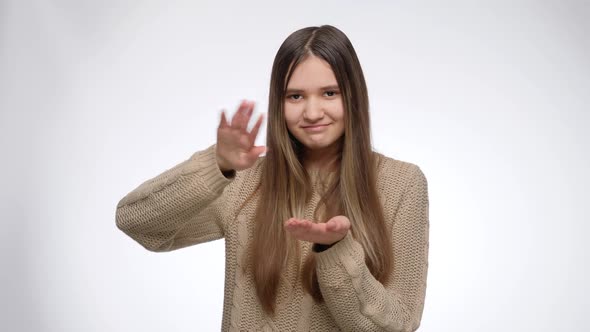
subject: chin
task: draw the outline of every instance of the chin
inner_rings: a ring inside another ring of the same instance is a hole
[[[310,142],[309,144],[305,144],[305,147],[311,150],[318,150],[326,148],[332,145],[330,144],[314,142]]]

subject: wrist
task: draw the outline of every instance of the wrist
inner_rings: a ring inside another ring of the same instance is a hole
[[[334,245],[340,241],[337,241],[331,244],[326,244],[314,243],[312,246],[312,251],[318,253],[318,252],[322,252],[330,248]]]
[[[227,178],[231,178],[235,176],[235,170],[226,166],[225,165],[224,163],[220,161],[220,159],[218,155],[216,155],[216,159],[217,165],[222,174]]]
[[[218,152],[217,151],[217,146],[216,149],[215,154],[217,165],[221,172],[224,173],[233,171],[233,168],[227,166],[227,164],[220,156]]]
[[[227,173],[232,172],[235,170],[229,167],[227,167],[222,164],[218,162],[218,166],[220,170],[223,173]]]

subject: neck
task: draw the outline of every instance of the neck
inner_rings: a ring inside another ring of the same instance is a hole
[[[336,169],[339,156],[341,152],[341,144],[333,144],[333,145],[320,149],[306,149],[304,152],[304,167],[309,171],[313,171],[317,170],[322,171],[332,171]]]

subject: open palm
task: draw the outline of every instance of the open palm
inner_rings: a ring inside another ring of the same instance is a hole
[[[246,169],[252,166],[260,155],[265,151],[265,146],[254,146],[258,132],[263,120],[263,116],[261,114],[250,132],[248,132],[247,128],[254,109],[254,102],[242,101],[237,111],[232,118],[230,123],[226,120],[225,112],[222,112],[221,119],[217,133],[217,142],[216,149],[217,159],[219,166],[222,171],[227,171],[234,170],[238,171]]]
[[[293,218],[285,221],[284,226],[287,231],[293,236],[299,240],[328,245],[335,243],[344,238],[350,229],[351,224],[348,218],[344,216],[336,216],[324,223],[315,223],[311,221]]]

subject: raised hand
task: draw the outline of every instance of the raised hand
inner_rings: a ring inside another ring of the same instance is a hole
[[[217,134],[216,156],[220,169],[224,172],[234,170],[238,171],[246,169],[252,166],[260,155],[267,149],[263,146],[253,146],[263,119],[263,115],[260,115],[251,132],[246,131],[254,108],[254,102],[243,100],[237,111],[232,118],[231,123],[226,120],[225,112],[222,112],[221,119],[218,129]]]
[[[322,244],[330,245],[343,239],[349,231],[351,224],[348,218],[344,216],[336,216],[324,223],[315,223],[311,221],[292,218],[286,221],[284,224],[285,229],[292,235],[299,240]]]

